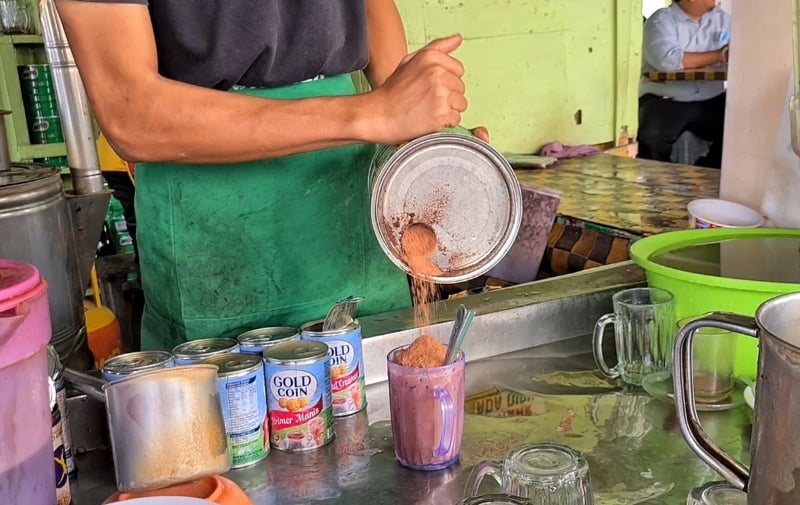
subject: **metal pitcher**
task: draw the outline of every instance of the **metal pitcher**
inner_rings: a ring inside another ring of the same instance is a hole
[[[795,505],[800,503],[800,439],[797,429],[800,424],[800,292],[773,298],[758,307],[755,318],[733,314],[716,312],[682,326],[676,339],[673,365],[676,407],[681,430],[691,449],[707,464],[721,475],[732,485],[747,492],[749,505]],[[741,333],[759,340],[759,369],[756,387],[755,416],[751,445],[751,469],[734,459],[703,431],[695,405],[692,363],[692,348],[695,332],[701,327],[713,327]]]

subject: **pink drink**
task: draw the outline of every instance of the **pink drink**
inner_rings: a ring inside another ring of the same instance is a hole
[[[463,352],[454,364],[433,368],[420,368],[406,367],[394,362],[393,358],[399,347],[388,354],[387,359],[392,430],[396,457],[402,465],[419,470],[437,470],[445,468],[457,462],[459,458],[463,432],[464,410],[464,372],[465,360]]]

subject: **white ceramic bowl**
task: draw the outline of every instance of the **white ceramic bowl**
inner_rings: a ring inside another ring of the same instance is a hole
[[[719,199],[699,199],[691,201],[688,205],[690,220],[690,228],[759,228],[765,223],[762,215],[750,208],[737,203]]]

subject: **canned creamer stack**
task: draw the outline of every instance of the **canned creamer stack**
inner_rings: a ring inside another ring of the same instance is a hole
[[[264,354],[267,382],[268,409],[271,446],[276,449],[290,451],[303,451],[319,448],[329,443],[333,438],[333,414],[330,381],[330,363],[328,355],[328,346],[320,342],[311,342],[300,340],[277,345],[268,349]]]
[[[109,359],[104,364],[101,370],[101,375],[106,382],[113,382],[138,372],[147,371],[162,368],[168,368],[174,366],[173,358],[171,353],[166,351],[141,351],[122,354]]]
[[[216,356],[239,352],[240,348],[239,344],[235,339],[225,338],[209,338],[190,341],[178,345],[173,349],[172,354],[175,364],[179,366],[195,364]]]
[[[257,354],[263,357],[265,351],[273,346],[292,341],[298,340],[300,336],[299,332],[296,328],[286,327],[268,327],[250,330],[236,337],[240,347],[240,352],[247,353]]]
[[[204,360],[202,363],[216,365],[218,369],[218,385],[229,450],[232,461],[232,468],[240,468],[251,465],[265,458],[269,452],[269,430],[267,424],[267,408],[263,362],[261,357],[253,354],[227,353]]]
[[[350,415],[363,410],[366,406],[365,378],[360,325],[357,320],[353,320],[343,327],[333,330],[323,331],[323,320],[309,322],[301,327],[301,340],[321,342],[327,344],[331,371],[331,388],[333,407],[333,415],[337,417]]]
[[[365,387],[360,325],[355,320],[336,330],[323,332],[321,320],[308,323],[300,330],[289,327],[269,327],[250,330],[235,338],[214,338],[191,341],[176,346],[170,355],[176,366],[198,363],[214,364],[218,367],[221,405],[225,421],[233,469],[254,464],[267,456],[270,448],[290,452],[312,450],[328,444],[334,437],[333,416],[346,416],[362,411],[366,405]]]

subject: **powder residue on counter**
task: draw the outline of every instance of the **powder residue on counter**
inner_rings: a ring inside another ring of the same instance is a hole
[[[443,366],[446,354],[446,346],[428,334],[423,334],[415,339],[411,345],[404,349],[398,350],[394,357],[394,361],[399,364],[406,367],[423,368],[431,368]]]
[[[435,232],[429,226],[416,222],[405,229],[401,240],[404,258],[412,274],[411,288],[414,306],[415,327],[422,328],[431,325],[431,303],[436,299],[436,286],[431,277],[440,274],[441,270],[433,261],[433,255],[436,249],[437,243]]]

